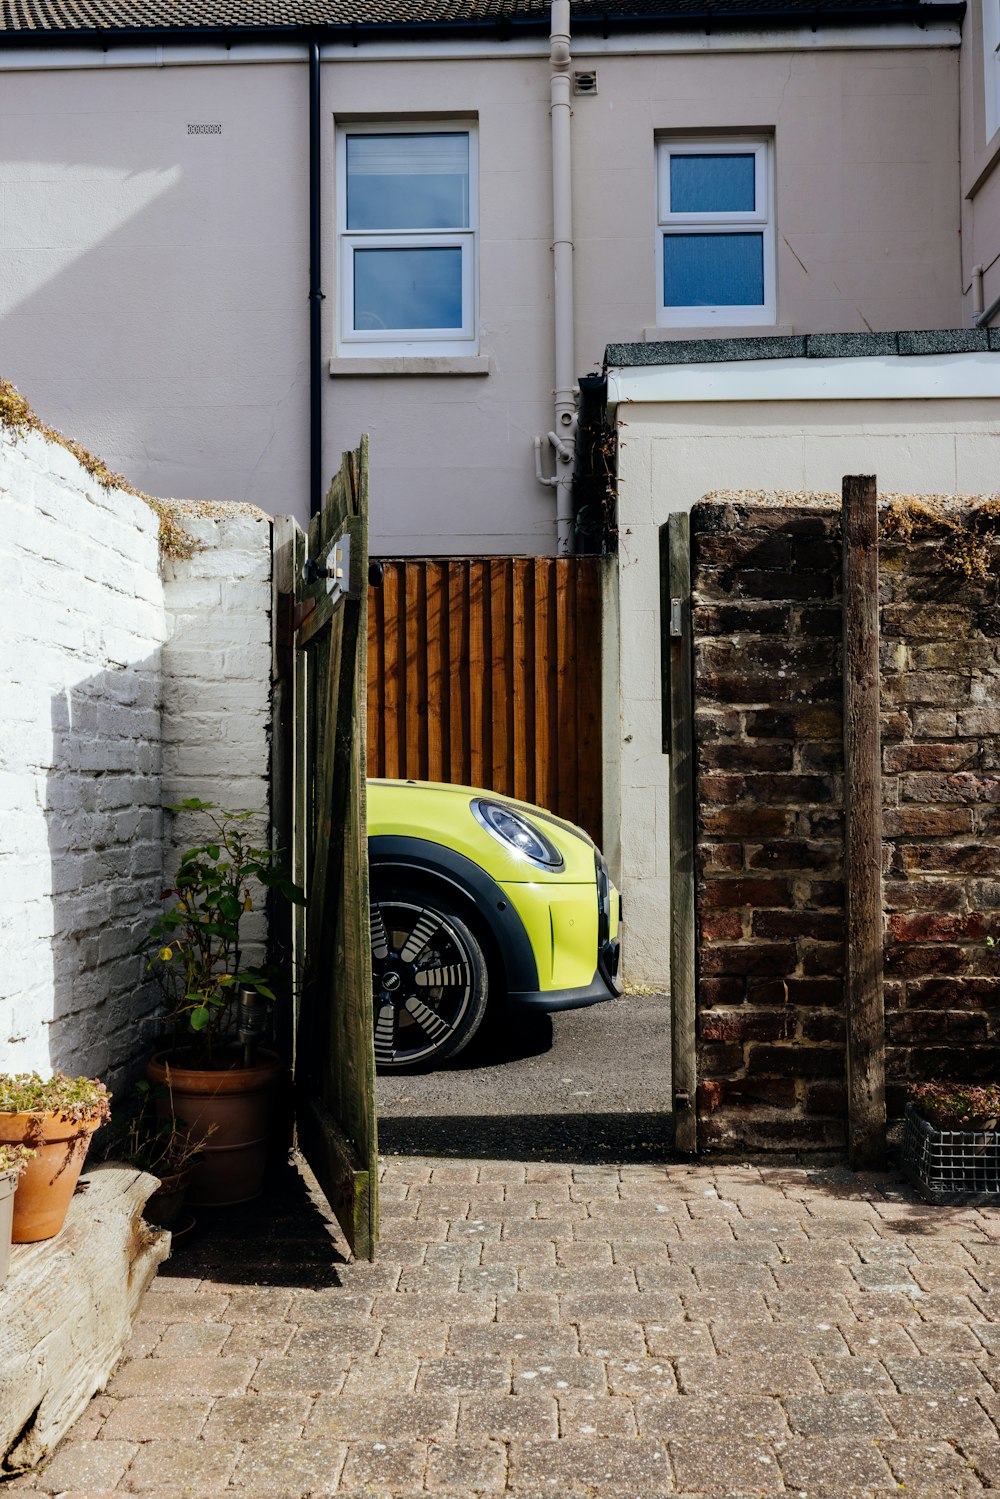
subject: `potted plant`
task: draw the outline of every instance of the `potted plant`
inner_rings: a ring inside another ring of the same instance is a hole
[[[93,1134],[110,1116],[110,1100],[105,1085],[99,1081],[56,1074],[46,1082],[38,1073],[0,1075],[0,1144],[26,1146],[34,1155],[26,1161],[15,1195],[13,1213],[13,1243],[34,1242],[55,1236],[61,1229]]]
[[[1000,1199],[1000,1085],[935,1082],[910,1086],[903,1136],[903,1165],[905,1174],[927,1201],[945,1205],[996,1205]]]
[[[160,983],[171,1033],[170,1044],[153,1057],[146,1072],[152,1084],[166,1085],[169,1070],[171,1096],[191,1138],[201,1148],[190,1179],[189,1200],[193,1205],[230,1205],[250,1199],[261,1191],[277,1085],[284,1067],[276,1053],[255,1046],[265,1028],[265,1015],[275,997],[266,973],[243,962],[240,924],[253,907],[255,885],[275,890],[299,904],[305,899],[278,862],[277,851],[253,846],[246,826],[253,813],[219,810],[211,803],[193,797],[167,811],[204,814],[209,827],[209,839],[182,854],[175,884],[162,893],[171,904],[155,922],[147,938],[148,964]],[[158,1104],[162,1119],[168,1114],[162,1096]]]
[[[9,1272],[10,1250],[12,1240],[14,1196],[18,1181],[28,1161],[34,1158],[35,1152],[24,1145],[2,1144],[0,1148],[0,1290],[4,1286]]]
[[[169,1067],[166,1085],[161,1088],[144,1081],[136,1084],[138,1106],[120,1130],[113,1148],[115,1157],[160,1179],[160,1185],[147,1201],[144,1211],[145,1218],[156,1226],[173,1229],[179,1219],[195,1162],[203,1150],[203,1143],[193,1140],[184,1122],[176,1117]],[[167,1117],[161,1117],[158,1105],[165,1102]]]

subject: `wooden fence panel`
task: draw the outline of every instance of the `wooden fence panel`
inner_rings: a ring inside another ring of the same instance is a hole
[[[383,561],[383,583],[370,589],[368,722],[369,770],[372,776],[437,780],[478,786],[539,804],[579,824],[600,841],[602,808],[601,745],[601,560],[597,558],[402,559]]]

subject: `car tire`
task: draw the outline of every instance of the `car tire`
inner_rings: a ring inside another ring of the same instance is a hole
[[[464,1049],[479,1029],[487,1009],[489,985],[487,961],[479,941],[456,906],[433,887],[385,882],[372,874],[371,921],[375,1056],[377,1072],[427,1071]]]

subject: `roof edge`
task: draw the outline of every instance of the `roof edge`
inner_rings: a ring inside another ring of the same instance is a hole
[[[303,23],[219,26],[119,26],[51,29],[0,29],[0,47],[107,45],[111,40],[122,43],[164,43],[251,40],[333,39],[359,44],[366,40],[419,40],[432,36],[508,40],[518,35],[548,35],[551,20],[545,11],[537,16],[520,18],[502,16],[479,20],[388,22]],[[706,6],[700,11],[681,15],[669,13],[574,16],[574,34],[584,35],[649,30],[694,31],[776,29],[798,22],[800,27],[876,26],[891,23],[923,25],[961,21],[966,11],[966,0],[914,0],[902,5],[880,5],[862,10],[827,6],[821,0],[807,11],[775,8],[759,12]]]

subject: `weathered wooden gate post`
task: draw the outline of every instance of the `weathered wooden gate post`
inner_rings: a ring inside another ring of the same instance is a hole
[[[695,765],[694,754],[690,540],[689,515],[677,512],[660,529],[660,618],[663,749],[669,756],[670,885],[670,965],[671,1001],[672,1085],[676,1151],[687,1154],[697,1152],[696,991],[697,966],[695,890]]]
[[[843,716],[846,826],[845,863],[846,910],[845,989],[847,1045],[848,1138],[850,1162],[854,1169],[877,1168],[885,1163],[886,1136],[884,999],[883,992],[882,814],[879,677],[878,526],[876,477],[844,476],[842,492],[843,606]]]

